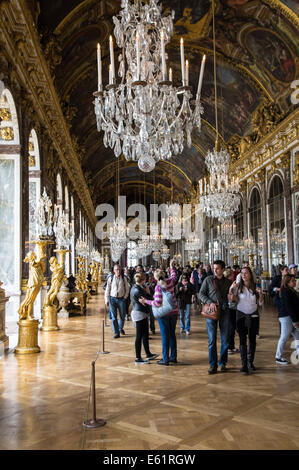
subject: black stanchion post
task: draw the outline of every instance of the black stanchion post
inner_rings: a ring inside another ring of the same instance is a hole
[[[104,426],[106,423],[106,421],[102,419],[97,419],[96,416],[96,394],[95,373],[95,361],[93,361],[91,365],[92,367],[92,399],[93,415],[92,419],[84,421],[83,426],[87,428],[94,428]]]
[[[105,351],[105,320],[103,320],[102,327],[102,349],[101,354],[107,354],[110,352]]]

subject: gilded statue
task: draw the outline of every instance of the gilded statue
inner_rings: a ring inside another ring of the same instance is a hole
[[[91,280],[94,281],[98,281],[98,267],[96,262],[94,260],[91,264],[90,272],[91,274]]]
[[[54,256],[49,259],[50,269],[52,272],[51,286],[44,300],[44,302],[43,307],[52,306],[54,305],[54,301],[59,291],[63,281],[67,279],[66,278],[64,271],[64,264],[59,264],[57,258]]]
[[[252,144],[252,139],[249,135],[240,139],[239,147],[239,151],[240,155],[244,154],[245,152],[249,150],[249,149]]]
[[[44,258],[37,259],[36,253],[30,250],[23,262],[29,263],[29,279],[28,279],[26,296],[18,311],[20,320],[34,320],[32,313],[33,305],[36,298],[42,286],[44,279],[44,275],[43,275],[45,267]]]

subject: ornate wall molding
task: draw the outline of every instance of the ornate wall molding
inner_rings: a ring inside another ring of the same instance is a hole
[[[96,223],[94,207],[84,177],[61,107],[45,57],[41,49],[39,38],[31,13],[25,2],[18,0],[0,3],[0,43],[7,59],[12,66],[13,74],[8,74],[7,79],[19,83],[20,92],[16,98],[16,104],[27,108],[26,112],[32,110],[30,118],[40,122],[48,134],[68,176],[72,182],[92,228],[94,228]]]
[[[289,157],[286,157],[290,150],[299,143],[299,112],[297,108],[286,118],[282,122],[278,124],[276,128],[266,135],[255,145],[250,147],[243,155],[231,164],[231,172],[238,175],[241,182],[258,172],[263,168],[272,166],[275,168],[276,164],[282,166],[289,165]]]

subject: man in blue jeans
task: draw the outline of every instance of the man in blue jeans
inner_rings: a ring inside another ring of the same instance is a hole
[[[220,307],[220,313],[219,324],[221,340],[221,348],[219,362],[222,373],[227,371],[226,365],[228,356],[230,322],[228,304],[228,294],[232,281],[224,277],[225,263],[221,260],[214,261],[214,275],[206,278],[205,279],[200,290],[200,299],[202,303],[210,305],[212,309],[217,307],[217,303]],[[217,373],[218,366],[217,345],[217,331],[218,321],[206,317],[206,323],[209,340],[209,358],[210,368],[208,371],[209,374],[213,374]]]
[[[105,293],[105,301],[106,305],[110,308],[112,319],[112,325],[114,333],[114,338],[119,338],[120,334],[125,335],[124,327],[125,319],[127,312],[127,299],[130,290],[126,276],[122,275],[120,265],[114,265],[114,274],[108,278]],[[117,320],[117,311],[119,311],[119,323]]]

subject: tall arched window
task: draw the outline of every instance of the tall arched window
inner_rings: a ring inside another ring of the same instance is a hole
[[[9,90],[4,88],[0,97],[0,115],[1,119],[0,128],[0,280],[3,282],[5,290],[11,294],[20,295],[21,281],[21,224],[20,209],[21,201],[20,174],[20,163],[19,130],[16,110],[13,98]]]
[[[63,209],[63,190],[61,177],[59,173],[58,172],[56,182],[57,200],[57,207],[58,215],[60,214]]]
[[[28,157],[29,175],[29,240],[36,240],[36,222],[34,218],[35,209],[40,198],[41,193],[40,180],[40,164],[39,147],[38,143],[37,134],[33,128],[29,137],[29,153]],[[34,246],[31,247],[34,249]]]
[[[278,175],[275,175],[272,180],[270,185],[268,205],[269,226],[270,238],[270,252],[272,259],[272,264],[276,265],[280,263],[285,263],[286,248],[285,225],[284,195],[283,185],[281,179]]]
[[[72,195],[71,197],[71,219],[73,238],[71,248],[71,270],[73,275],[75,275],[76,270],[75,269],[75,245],[76,241],[75,236],[75,225],[74,206],[74,200]]]
[[[234,221],[236,233],[236,237],[241,240],[243,240],[244,236],[244,223],[243,204],[241,199],[240,204],[238,210],[234,216]]]
[[[65,203],[64,210],[65,214],[68,221],[69,222],[70,222],[70,218],[69,201],[69,193],[68,188],[66,185],[64,191],[65,196],[64,201],[65,199]],[[68,278],[70,274],[70,253],[66,253],[65,264],[65,271]]]
[[[249,222],[250,234],[253,238],[256,244],[258,244],[261,233],[262,224],[261,219],[261,200],[260,191],[256,188],[254,188],[251,194],[249,208]]]

